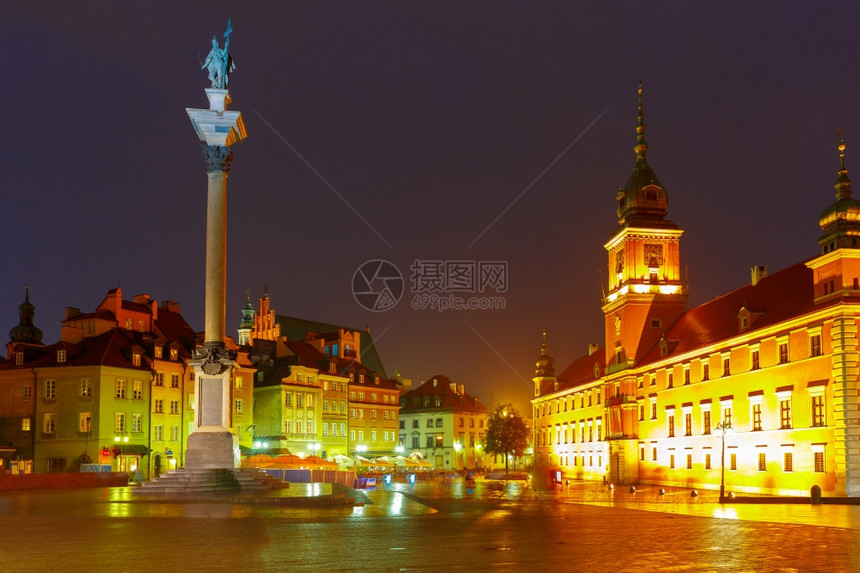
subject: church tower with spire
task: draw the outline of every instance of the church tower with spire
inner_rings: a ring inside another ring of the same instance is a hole
[[[18,325],[11,329],[9,333],[10,340],[7,344],[7,356],[11,359],[12,348],[19,345],[42,348],[44,346],[41,341],[43,337],[42,331],[34,325],[35,306],[29,301],[29,285],[25,285],[25,299],[19,307],[19,321]]]
[[[680,255],[680,240],[683,230],[666,218],[668,207],[667,192],[648,163],[642,98],[643,87],[640,79],[638,90],[638,105],[637,142],[634,148],[636,159],[634,169],[625,186],[620,189],[616,197],[617,215],[619,226],[604,246],[608,254],[608,287],[601,307],[605,317],[605,344],[607,375],[634,366],[641,357],[660,340],[664,332],[686,310],[687,290],[681,276]]]
[[[250,345],[252,343],[251,336],[254,326],[254,320],[255,310],[251,301],[251,292],[249,288],[246,292],[246,302],[242,310],[242,318],[238,329],[238,344],[244,346]]]
[[[558,384],[554,369],[555,361],[549,354],[547,342],[547,330],[542,331],[542,338],[541,353],[535,364],[536,366],[535,375],[533,379],[535,390],[535,396],[556,391]]]

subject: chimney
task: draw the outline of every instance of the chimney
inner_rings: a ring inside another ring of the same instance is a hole
[[[587,349],[587,353],[589,357],[590,356],[595,352],[596,352],[598,348],[596,344],[589,344]]]
[[[181,305],[179,302],[166,300],[162,302],[162,308],[170,312],[180,313],[181,309]]]
[[[142,294],[138,294],[133,297],[135,303],[141,304],[143,305],[147,305],[150,299],[150,295],[146,293]]]
[[[751,285],[754,286],[763,279],[767,277],[767,266],[755,266],[750,269],[751,271]]]
[[[80,309],[72,307],[66,307],[65,310],[65,320],[67,320],[74,317],[79,316],[81,313]]]

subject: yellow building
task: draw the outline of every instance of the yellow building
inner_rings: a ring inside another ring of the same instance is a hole
[[[681,276],[680,253],[682,229],[667,219],[668,195],[648,164],[640,84],[635,169],[616,197],[619,226],[605,245],[610,273],[602,307],[605,318],[604,346],[592,348],[557,376],[545,343],[536,367],[533,405],[535,456],[566,476],[628,484],[647,483],[717,489],[724,478],[726,491],[807,495],[813,485],[832,495],[860,496],[860,445],[858,359],[858,304],[860,300],[860,202],[851,199],[851,183],[844,165],[844,145],[840,142],[836,200],[820,217],[819,255],[769,275],[765,267],[753,267],[749,284],[697,307],[686,310],[687,287]]]

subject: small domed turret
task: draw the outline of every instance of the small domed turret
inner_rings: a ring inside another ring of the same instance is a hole
[[[860,248],[860,206],[860,202],[851,198],[851,183],[845,164],[845,151],[846,147],[840,131],[838,135],[841,141],[837,147],[840,159],[840,167],[835,185],[836,193],[836,201],[823,211],[819,220],[819,224],[825,235],[819,239],[820,253],[824,254],[839,248]]]
[[[548,355],[548,348],[546,340],[547,333],[545,329],[542,334],[542,339],[541,354],[536,362],[536,366],[535,377],[550,377],[554,376],[554,359]]]
[[[35,306],[29,301],[29,288],[27,284],[25,288],[25,300],[19,307],[19,324],[12,329],[9,333],[11,343],[41,344],[43,335],[42,331],[35,326],[33,322]]]

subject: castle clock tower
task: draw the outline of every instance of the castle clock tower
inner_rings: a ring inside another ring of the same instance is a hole
[[[608,254],[608,289],[603,300],[602,310],[605,317],[605,343],[607,375],[635,365],[643,354],[659,341],[665,331],[686,309],[687,290],[681,276],[679,243],[683,230],[667,219],[668,197],[666,191],[647,162],[646,155],[648,148],[645,138],[645,129],[642,99],[643,89],[641,79],[638,88],[638,118],[635,168],[625,186],[620,189],[616,197],[619,226],[605,246]]]

